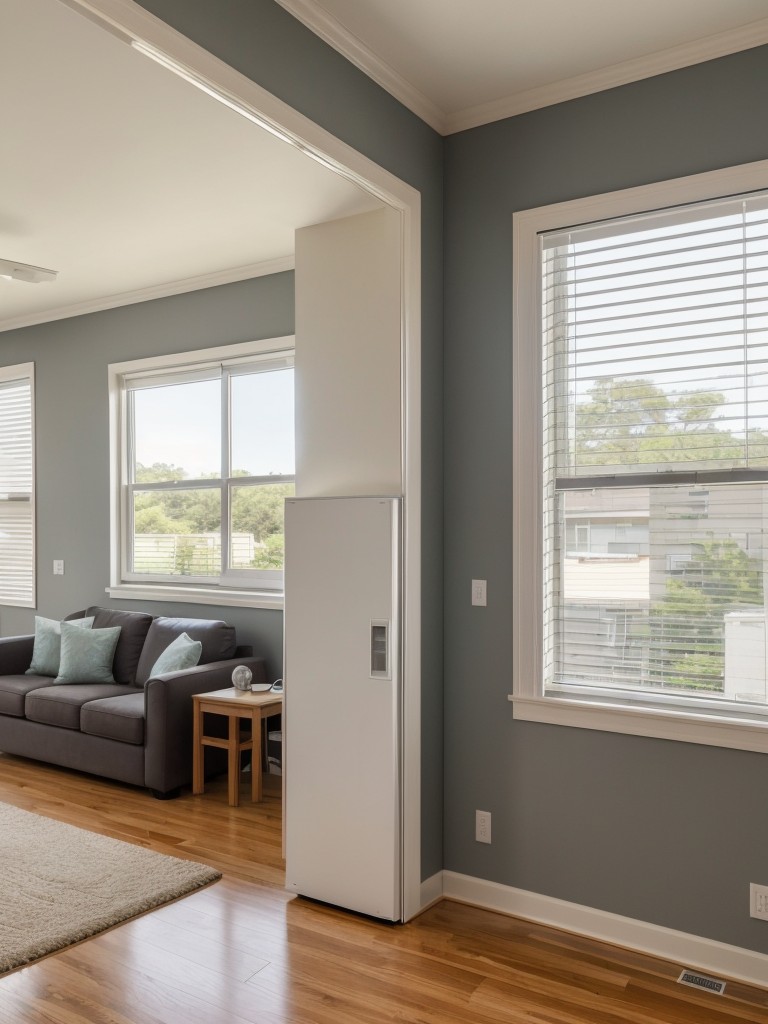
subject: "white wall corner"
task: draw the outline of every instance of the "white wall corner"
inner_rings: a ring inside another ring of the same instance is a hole
[[[443,897],[524,919],[644,953],[712,974],[765,988],[768,975],[768,955],[664,927],[451,871],[443,871]]]

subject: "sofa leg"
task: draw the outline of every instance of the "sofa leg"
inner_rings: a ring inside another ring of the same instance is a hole
[[[166,800],[174,799],[180,796],[181,791],[181,787],[177,787],[167,791],[162,791],[154,789],[149,790],[155,799]]]

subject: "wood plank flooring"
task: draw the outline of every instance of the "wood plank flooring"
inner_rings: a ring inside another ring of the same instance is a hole
[[[240,808],[228,807],[225,780],[215,780],[200,797],[185,791],[179,800],[162,802],[139,790],[0,754],[0,801],[157,850],[203,861],[224,871],[223,881],[0,979],[0,1024],[428,1024],[728,1024],[735,1021],[768,1024],[768,992],[731,982],[723,998],[676,985],[679,966],[509,917],[445,901],[404,926],[389,926],[289,895],[282,888],[280,779],[265,779],[266,798],[260,806],[249,803],[244,789]]]

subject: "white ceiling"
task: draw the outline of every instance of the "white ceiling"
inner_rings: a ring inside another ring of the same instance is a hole
[[[441,132],[456,131],[561,100],[768,42],[768,0],[276,0]]]
[[[0,168],[0,257],[60,271],[56,283],[35,285],[0,278],[0,330],[223,280],[256,275],[261,264],[291,266],[295,228],[375,208],[379,204],[359,188],[221,104],[55,0],[0,0],[0,125],[2,141]]]
[[[0,330],[291,266],[295,228],[376,208],[377,202],[353,185],[175,76],[57,0],[0,0],[0,123],[3,157],[0,163],[0,258],[56,269],[60,277],[52,284],[32,285],[0,278]],[[276,0],[440,131],[453,131],[768,41],[768,0],[491,0]]]

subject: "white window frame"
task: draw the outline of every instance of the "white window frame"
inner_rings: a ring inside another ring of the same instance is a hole
[[[768,160],[524,211],[513,215],[513,652],[512,706],[515,719],[763,752],[768,750],[768,720],[728,715],[706,707],[682,708],[657,696],[642,705],[622,705],[597,691],[584,699],[550,694],[544,697],[542,661],[543,616],[541,500],[541,382],[540,343],[541,278],[539,236],[543,232],[749,192],[768,188]]]
[[[132,519],[132,494],[134,489],[144,490],[147,486],[130,482],[130,453],[129,404],[126,398],[125,379],[179,372],[185,374],[221,366],[222,388],[228,388],[230,377],[247,366],[263,363],[268,367],[293,365],[295,340],[293,336],[282,337],[112,364],[108,368],[110,405],[111,497],[111,559],[109,595],[147,600],[164,600],[226,606],[283,608],[283,570],[224,570],[219,578],[164,576],[132,573],[128,568]],[[238,477],[224,480],[223,492],[228,495],[233,482],[238,485],[268,481],[258,477]],[[229,461],[229,431],[225,428],[222,432],[222,461],[225,466]],[[221,482],[217,481],[185,481],[186,485],[222,487]],[[222,528],[223,561],[226,566],[227,530]],[[222,508],[222,527],[229,520],[226,496]]]
[[[35,430],[36,426],[35,405],[35,364],[31,362],[0,367],[0,384],[29,381],[30,388],[31,452],[31,491],[20,494],[0,494],[0,502],[17,501],[29,503],[31,518],[32,563],[30,585],[30,597],[26,600],[0,595],[0,606],[11,607],[36,607],[36,588],[37,566],[36,535],[36,448]]]

